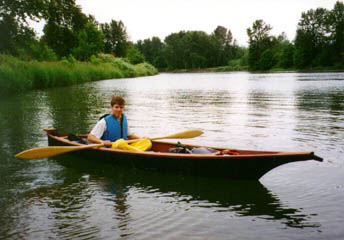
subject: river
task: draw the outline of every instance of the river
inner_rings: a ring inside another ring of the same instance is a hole
[[[93,82],[75,86],[32,91],[11,96],[0,96],[0,239],[212,239],[272,239],[277,240],[326,239],[337,240],[344,238],[344,86],[344,73],[256,73],[237,72],[233,73],[189,73],[173,74],[165,73],[155,76],[130,79],[116,79]],[[127,102],[125,111],[132,131],[139,136],[163,136],[188,129],[203,129],[204,135],[181,142],[213,146],[262,150],[293,151],[312,151],[324,158],[323,162],[309,161],[286,164],[270,171],[258,181],[236,181],[186,176],[123,168],[107,163],[100,163],[95,159],[79,159],[67,155],[57,158],[27,160],[15,159],[14,154],[29,148],[47,145],[47,138],[42,129],[50,126],[67,133],[88,133],[102,113],[109,113],[109,102],[112,95],[123,95]]]

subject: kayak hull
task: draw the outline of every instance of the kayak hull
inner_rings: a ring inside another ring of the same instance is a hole
[[[153,141],[152,151],[144,152],[138,152],[106,148],[94,148],[81,150],[68,153],[95,161],[109,161],[119,165],[133,168],[154,170],[166,172],[174,172],[182,174],[200,176],[215,177],[231,179],[246,179],[257,180],[271,170],[281,165],[293,162],[311,160],[323,161],[320,157],[316,156],[313,152],[278,152],[264,151],[242,150],[234,150],[237,155],[194,154],[172,153],[168,153],[168,149],[175,147],[175,143],[157,141]],[[82,144],[68,140],[66,134],[58,134],[55,129],[44,129],[47,133],[49,146],[77,146]],[[213,148],[219,151],[224,150],[223,148]],[[194,145],[185,145],[192,147],[202,147]],[[87,135],[78,135],[84,137]]]

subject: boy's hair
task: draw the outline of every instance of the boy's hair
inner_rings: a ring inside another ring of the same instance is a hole
[[[111,102],[111,106],[114,106],[116,104],[123,106],[125,105],[125,101],[124,98],[123,98],[120,96],[113,96]]]

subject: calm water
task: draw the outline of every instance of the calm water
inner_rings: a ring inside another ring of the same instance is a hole
[[[161,74],[157,76],[132,79],[108,80],[71,87],[30,92],[8,97],[0,97],[0,239],[219,239],[344,239],[344,73],[289,73],[267,74],[232,73],[199,73],[193,74]],[[202,129],[205,133],[201,137],[181,142],[215,146],[264,150],[301,151],[315,151],[317,155],[324,157],[324,163],[311,161],[288,164],[272,170],[258,181],[234,181],[175,175],[121,168],[107,163],[99,163],[98,159],[78,159],[67,155],[57,158],[30,160],[14,159],[13,154],[29,148],[47,145],[47,140],[42,128],[54,127],[63,132],[72,133],[88,133],[99,116],[109,111],[108,102],[113,94],[125,96],[127,102],[126,111],[130,126],[138,136],[162,136],[192,128]]]

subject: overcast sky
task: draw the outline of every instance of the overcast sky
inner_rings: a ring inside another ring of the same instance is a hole
[[[248,38],[246,33],[246,29],[252,26],[253,22],[258,19],[262,19],[273,27],[272,34],[275,35],[285,32],[289,40],[294,40],[297,24],[301,17],[302,12],[321,7],[329,9],[333,9],[336,0],[76,0],[77,5],[81,6],[84,13],[94,15],[98,22],[103,23],[109,23],[112,19],[117,21],[122,20],[127,29],[130,40],[134,42],[156,36],[163,40],[169,34],[183,30],[199,30],[211,34],[219,24],[232,31],[233,36],[237,41],[239,45],[247,45]]]

